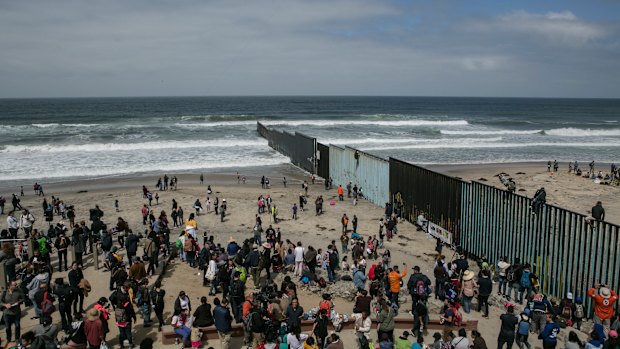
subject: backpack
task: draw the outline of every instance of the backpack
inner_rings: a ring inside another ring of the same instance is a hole
[[[581,319],[584,317],[584,308],[582,304],[575,304],[574,318]]]
[[[183,247],[183,242],[180,240],[176,240],[175,245],[177,249],[179,249]]]
[[[127,322],[126,310],[122,307],[117,307],[114,312],[115,314],[115,318],[117,323],[120,323]]]
[[[439,280],[444,280],[447,278],[447,274],[445,270],[444,266],[445,265],[437,263],[439,264],[435,267],[433,272],[436,279]]]
[[[113,243],[112,238],[110,234],[105,234],[105,235],[102,240],[101,246],[104,251],[109,251],[111,248]]]
[[[517,331],[518,331],[518,334],[523,335],[527,335],[529,332],[530,326],[530,322],[525,320],[520,320]]]
[[[418,280],[415,285],[414,292],[415,295],[420,296],[426,296],[426,286],[424,280]]]
[[[244,283],[240,282],[233,282],[233,284],[231,290],[231,294],[233,297],[242,298],[245,296],[244,287]]]
[[[562,311],[561,316],[565,318],[570,319],[572,314],[572,309],[571,304],[567,304],[563,307]]]
[[[239,279],[244,282],[247,280],[247,277],[245,268],[238,266],[234,269],[235,272],[239,272]]]
[[[376,264],[373,264],[369,270],[368,274],[368,278],[371,280],[375,280],[376,276],[375,272],[376,266]]]
[[[531,287],[530,272],[524,271],[523,272],[520,283],[521,283],[521,286],[527,288]]]
[[[462,323],[462,316],[456,307],[453,307],[451,308],[454,314],[452,324],[454,325],[452,326],[460,327]]]
[[[192,252],[193,250],[193,245],[191,239],[186,239],[184,243],[184,251],[187,252]]]
[[[260,333],[264,332],[265,322],[264,320],[258,311],[255,310],[249,313],[249,326],[251,331],[255,333]]]
[[[326,300],[321,300],[319,304],[319,311],[323,309],[325,309],[327,312],[327,316],[329,319],[331,309],[330,306],[330,302]]]
[[[51,338],[46,335],[40,335],[36,337],[31,346],[31,348],[48,349],[57,349],[57,343]]]
[[[56,308],[51,300],[48,299],[48,294],[46,291],[44,294],[44,298],[41,304],[41,311],[42,315],[52,316],[50,315],[57,310],[56,309]]]
[[[511,283],[513,283],[515,280],[515,276],[516,278],[515,271],[516,273],[515,267],[510,267],[506,275],[506,280]]]

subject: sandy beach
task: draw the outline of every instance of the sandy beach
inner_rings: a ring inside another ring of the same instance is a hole
[[[531,198],[539,188],[544,187],[547,193],[547,203],[571,210],[584,215],[589,215],[592,207],[597,201],[601,201],[606,212],[606,221],[620,225],[620,204],[617,199],[620,192],[620,187],[596,184],[592,180],[578,176],[573,173],[568,174],[568,163],[560,163],[558,172],[552,174],[548,172],[546,163],[524,163],[478,164],[466,165],[436,165],[428,166],[429,169],[468,181],[476,181],[499,188],[506,189],[499,179],[498,174],[503,172],[509,174],[516,182],[517,193]],[[604,174],[609,172],[609,164],[597,164],[596,170],[601,170]]]
[[[291,166],[285,165],[278,168],[256,168],[254,173],[240,172],[240,176],[246,176],[246,184],[237,183],[236,171],[205,173],[205,185],[199,185],[199,174],[179,174],[179,186],[177,191],[159,191],[159,204],[152,207],[155,211],[170,211],[172,199],[176,200],[188,216],[194,201],[198,198],[205,202],[207,185],[211,184],[215,196],[228,201],[227,219],[222,224],[213,211],[198,216],[199,237],[205,230],[224,246],[230,235],[240,242],[251,237],[256,211],[256,198],[261,194],[270,194],[283,219],[276,226],[281,229],[283,238],[302,242],[304,246],[312,245],[316,248],[325,249],[332,239],[338,241],[341,232],[340,217],[345,213],[352,218],[355,214],[359,219],[359,232],[364,236],[377,234],[379,218],[383,215],[382,209],[362,200],[355,207],[351,200],[338,201],[335,188],[326,192],[322,183],[310,185],[308,202],[311,206],[301,213],[298,220],[292,220],[290,210],[301,191],[301,182],[308,179],[305,174]],[[147,201],[142,198],[141,186],[145,185],[152,191],[159,174],[145,176],[84,180],[46,185],[46,197],[56,196],[76,207],[76,221],[88,218],[88,210],[98,204],[105,213],[103,220],[111,227],[118,217],[123,217],[135,232],[143,231],[140,209]],[[491,185],[501,185],[494,174],[502,171],[511,173],[517,181],[517,188],[525,189],[524,195],[529,195],[540,186],[548,188],[550,201],[584,213],[597,199],[603,201],[611,219],[617,217],[618,207],[614,207],[612,199],[618,189],[594,185],[587,180],[563,173],[550,178],[543,165],[502,165],[464,167],[432,168],[465,179],[486,178]],[[407,264],[407,275],[416,264],[432,279],[435,241],[416,229],[411,223],[402,222],[397,237],[384,245],[392,252],[392,265]],[[165,315],[169,321],[175,297],[181,289],[189,294],[194,305],[199,304],[199,298],[209,292],[203,286],[198,271],[176,260],[164,280],[163,287],[167,293]],[[498,316],[503,312],[501,301],[492,298],[491,319],[483,319],[477,311],[465,315],[465,319],[479,320],[479,329],[489,346],[493,346],[499,330]],[[92,305],[99,297],[111,295],[108,289],[109,273],[94,270],[92,257],[85,258],[87,268],[84,276],[93,284],[93,290],[86,300],[84,307]],[[43,197],[34,196],[29,186],[21,203],[31,209],[37,219],[34,227],[46,230],[40,205]],[[157,347],[162,347],[156,327],[144,328],[138,315],[138,324],[133,327],[136,343],[146,336],[156,339]],[[301,305],[307,310],[318,305],[320,294],[302,288],[300,292]],[[338,312],[350,314],[352,309],[351,299],[343,299],[336,294],[334,301]],[[324,215],[315,216],[312,204],[317,195],[323,195],[326,201]],[[29,320],[34,313],[32,309],[28,309],[22,320],[22,333],[33,328],[36,320]],[[348,348],[356,348],[352,331],[344,331],[342,335]],[[260,177],[263,173],[270,174],[272,189],[261,189]],[[432,300],[429,305],[431,318],[438,318],[439,302]],[[399,317],[409,317],[410,299],[406,294],[407,303],[401,306]],[[118,329],[111,323],[111,339],[117,337]],[[263,214],[264,228],[271,224],[269,215]],[[443,248],[448,261],[453,258],[453,251]],[[425,343],[432,343],[433,330],[428,332]],[[121,212],[114,212],[114,202],[118,198]],[[241,347],[241,339],[234,339],[231,347]],[[281,178],[287,175],[288,187],[284,189]],[[170,237],[178,236],[180,229],[174,228]],[[211,341],[207,346],[219,347],[219,341]],[[531,337],[530,342],[538,346],[540,341]],[[112,347],[118,347],[116,339],[109,342]],[[53,278],[67,275],[63,272],[54,274]],[[278,285],[281,278],[279,274],[276,278]],[[53,318],[59,321],[57,312]],[[515,175],[522,170],[525,174]],[[55,222],[61,220],[55,215]],[[564,337],[569,331],[562,331]],[[373,329],[373,339],[377,334]]]

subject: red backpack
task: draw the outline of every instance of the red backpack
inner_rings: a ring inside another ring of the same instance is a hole
[[[375,264],[371,266],[368,273],[368,278],[371,280],[375,280],[376,276],[375,274],[376,264]]]
[[[330,301],[325,300],[321,300],[319,304],[319,310],[325,309],[327,312],[327,316],[329,319],[330,315],[330,311],[331,311],[330,305]]]

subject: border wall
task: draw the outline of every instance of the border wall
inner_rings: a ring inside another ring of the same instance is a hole
[[[311,173],[316,173],[316,139],[297,132],[291,133],[268,128],[258,122],[257,125],[257,131],[263,138],[267,139],[269,146],[275,150],[290,158],[293,164]]]
[[[490,264],[495,266],[500,257],[507,256],[511,264],[517,256],[521,261],[532,265],[532,270],[539,278],[540,288],[544,293],[557,299],[563,299],[569,291],[583,299],[589,317],[594,306],[586,292],[597,283],[605,284],[617,292],[620,287],[620,226],[608,222],[590,221],[586,215],[545,203],[539,214],[533,215],[530,206],[532,199],[475,181],[468,182],[423,168],[394,158],[386,160],[349,147],[328,146],[317,143],[315,139],[298,133],[294,134],[272,130],[258,123],[257,132],[269,141],[271,147],[289,157],[294,164],[312,173],[314,168],[308,159],[319,150],[320,154],[317,168],[323,178],[332,177],[335,185],[345,185],[350,181],[362,186],[364,194],[368,200],[384,208],[387,201],[401,206],[403,217],[414,224],[421,213],[435,229],[432,234],[439,238],[444,234],[448,237],[445,241],[474,258],[486,256]],[[616,302],[616,309],[620,309],[620,302]]]
[[[364,195],[367,200],[381,207],[385,207],[385,205],[389,200],[389,165],[388,161],[379,157],[348,147],[342,148],[335,145],[330,145],[329,149],[330,157],[329,170],[335,186],[341,185],[346,188],[347,183],[351,182],[361,188]]]

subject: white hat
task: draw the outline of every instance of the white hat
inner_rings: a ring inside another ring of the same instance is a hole
[[[463,279],[464,281],[468,281],[473,279],[475,274],[474,273],[473,271],[467,270],[464,273]]]
[[[573,300],[573,294],[570,292],[568,292],[567,295],[567,299],[572,300]]]

